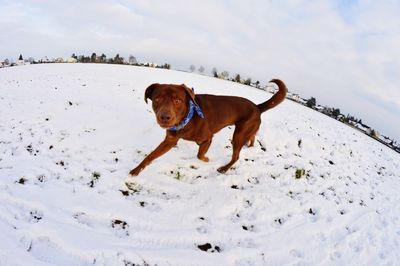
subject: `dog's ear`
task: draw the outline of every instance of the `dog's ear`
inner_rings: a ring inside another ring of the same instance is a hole
[[[184,84],[180,84],[182,85],[180,86],[184,88],[186,92],[189,96],[195,105],[198,106],[197,102],[195,100],[195,95],[194,90],[188,87]]]
[[[149,97],[152,101],[152,95],[155,88],[159,86],[159,84],[157,83],[155,83],[151,85],[146,89],[144,99],[147,104],[147,100]]]

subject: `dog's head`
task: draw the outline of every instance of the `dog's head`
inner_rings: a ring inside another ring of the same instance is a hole
[[[188,112],[189,104],[189,100],[191,100],[197,105],[195,99],[195,95],[192,89],[183,84],[179,85],[171,84],[160,84],[156,83],[151,85],[146,89],[144,99],[147,104],[147,99],[152,99],[152,107],[156,116],[157,122],[162,128],[170,128],[180,123],[182,119],[184,119]]]

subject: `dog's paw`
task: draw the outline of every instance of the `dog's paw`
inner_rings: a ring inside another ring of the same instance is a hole
[[[201,157],[198,157],[198,159],[204,162],[209,162],[209,158],[205,156]]]
[[[226,173],[226,171],[230,168],[228,168],[225,166],[218,168],[217,171],[222,174]]]
[[[131,176],[138,176],[141,171],[143,168],[135,167],[137,168],[132,169],[129,173]]]

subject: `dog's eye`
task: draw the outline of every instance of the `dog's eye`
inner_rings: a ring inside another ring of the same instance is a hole
[[[158,102],[162,99],[160,97],[156,97],[154,100],[154,102]]]

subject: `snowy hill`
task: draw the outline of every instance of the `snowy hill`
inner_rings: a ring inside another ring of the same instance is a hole
[[[144,89],[151,83],[184,83],[195,88],[196,92],[245,96],[258,104],[271,96],[265,92],[241,85],[212,78],[174,71],[113,65],[47,64],[0,69],[0,265],[400,265],[400,155],[360,133],[330,118],[290,101],[286,101],[263,115],[255,147],[243,148],[240,159],[227,174],[219,174],[216,169],[228,161],[231,155],[230,138],[234,128],[227,128],[216,134],[208,154],[211,162],[205,163],[196,158],[197,144],[181,140],[176,148],[154,162],[135,178],[128,177],[128,172],[164,139],[164,132],[156,123],[150,104],[146,105],[143,99]]]

